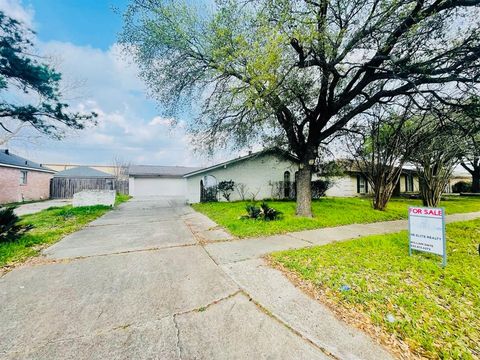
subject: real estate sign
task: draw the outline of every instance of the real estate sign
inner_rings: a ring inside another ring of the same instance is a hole
[[[446,248],[445,225],[445,209],[443,208],[409,207],[409,252],[411,256],[412,250],[416,250],[441,255],[443,258],[443,265],[446,266]]]

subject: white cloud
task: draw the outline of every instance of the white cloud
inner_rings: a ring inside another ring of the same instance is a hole
[[[38,143],[27,146],[23,143],[10,142],[11,149],[41,163],[56,162],[65,162],[90,164],[111,162],[115,155],[136,163],[143,163],[169,165],[197,165],[198,161],[190,151],[188,137],[185,133],[185,124],[182,120],[160,117],[155,102],[147,98],[144,83],[139,79],[137,67],[125,56],[125,52],[120,45],[114,44],[107,50],[55,41],[37,43],[38,51],[51,61],[62,74],[62,82],[63,96],[70,104],[72,111],[86,112],[95,111],[98,115],[98,126],[88,126],[82,131],[68,131],[67,137],[61,141],[45,139]],[[11,0],[0,0],[0,8],[8,8],[9,14],[14,14],[30,24],[34,23],[34,9],[23,7],[19,1]]]
[[[25,24],[30,28],[34,28],[34,9],[30,6],[26,7],[22,5],[21,1],[17,0],[0,0],[0,8],[4,13],[10,17],[15,19]]]
[[[155,116],[149,123],[149,125],[154,126],[158,125],[163,126],[171,126],[173,125],[175,120],[171,118],[164,118],[160,116]]]

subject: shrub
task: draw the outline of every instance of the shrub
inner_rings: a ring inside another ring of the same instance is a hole
[[[275,209],[270,207],[267,203],[264,202],[258,207],[253,204],[247,204],[246,207],[247,215],[242,216],[242,218],[249,219],[258,219],[266,221],[276,220],[280,218],[282,214],[281,212]]]
[[[230,201],[230,197],[235,188],[235,184],[233,180],[230,180],[226,181],[222,181],[218,183],[218,190],[227,201]]]
[[[324,196],[326,192],[332,185],[331,181],[327,180],[314,180],[316,181],[312,181],[311,185],[312,189],[312,197],[313,199],[317,199]]]
[[[21,236],[27,231],[31,228],[31,226],[21,225],[19,223],[19,218],[14,212],[15,207],[8,207],[6,208],[0,208],[0,243],[13,242]]]
[[[261,210],[261,215],[262,219],[267,221],[274,220],[278,219],[281,215],[282,213],[279,211],[273,208],[269,207],[267,203],[263,202],[260,206]]]
[[[256,219],[259,217],[260,213],[260,208],[259,208],[253,204],[247,204],[245,210],[246,208],[247,215],[241,217],[246,218]]]
[[[470,182],[460,181],[452,186],[452,192],[455,193],[460,193],[471,192],[472,190],[472,185]]]

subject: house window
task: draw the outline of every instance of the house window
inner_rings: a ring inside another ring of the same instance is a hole
[[[29,172],[25,171],[21,171],[20,174],[20,185],[26,185],[27,183],[27,173]]]
[[[290,181],[290,173],[289,171],[285,171],[284,176],[284,196],[285,198],[289,198],[290,196],[290,186],[291,188]]]
[[[414,190],[414,186],[413,175],[406,175],[405,178],[405,186],[406,192],[413,192]]]
[[[368,192],[368,183],[364,175],[357,175],[357,193],[362,194],[367,194]]]

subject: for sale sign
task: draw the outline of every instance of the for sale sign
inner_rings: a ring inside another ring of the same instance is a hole
[[[436,254],[442,256],[444,265],[446,264],[446,249],[445,226],[445,213],[444,208],[409,207],[409,245],[410,255],[412,250],[416,250]]]

